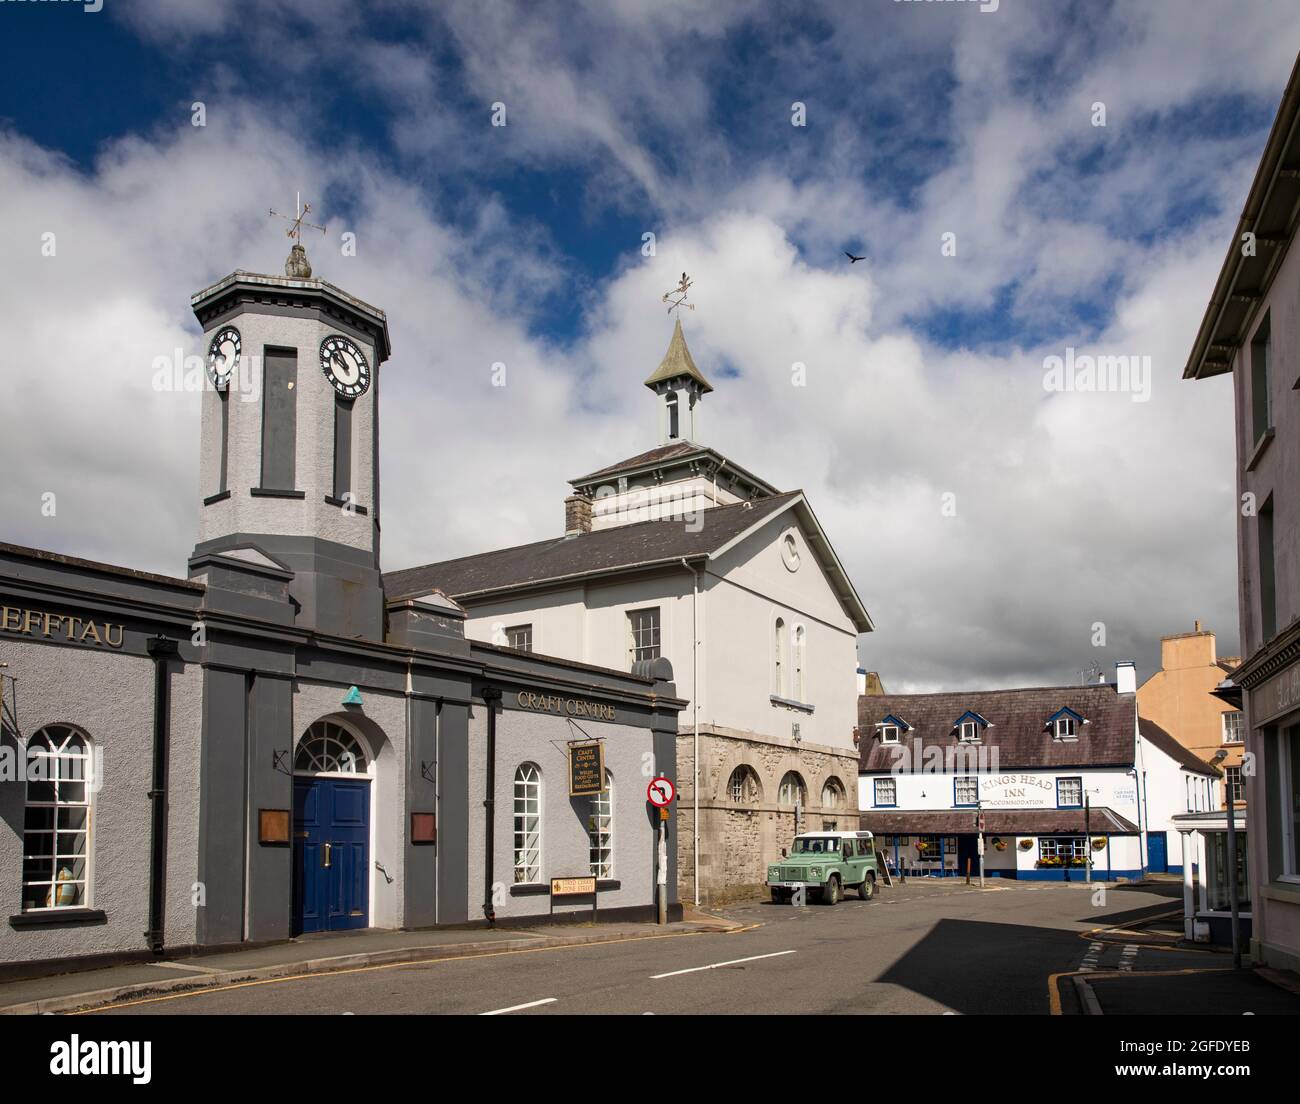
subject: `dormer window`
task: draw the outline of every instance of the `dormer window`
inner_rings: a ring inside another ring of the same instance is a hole
[[[881,743],[886,744],[897,744],[900,740],[903,733],[910,730],[911,726],[897,716],[890,714],[877,723],[881,736]]]
[[[1051,731],[1054,739],[1060,741],[1070,741],[1078,739],[1079,726],[1088,723],[1086,719],[1076,712],[1068,707],[1063,707],[1049,718],[1045,727]]]
[[[983,730],[990,726],[990,722],[973,710],[969,710],[956,720],[953,729],[958,735],[961,742],[979,742],[982,737]]]

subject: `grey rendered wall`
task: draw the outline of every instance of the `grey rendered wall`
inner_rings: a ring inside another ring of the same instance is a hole
[[[590,865],[587,820],[591,799],[568,797],[567,740],[585,738],[562,717],[508,709],[498,713],[495,815],[494,878],[506,891],[498,894],[496,913],[501,919],[549,914],[549,896],[510,896],[509,888],[513,882],[513,785],[516,768],[526,760],[538,764],[542,775],[542,878],[589,875]],[[643,765],[653,761],[652,735],[646,728],[584,720],[581,728],[593,738],[604,738],[606,767],[614,779],[614,876],[621,888],[600,894],[600,908],[653,907],[654,901],[655,837],[644,793],[650,776],[643,774]],[[482,705],[476,705],[469,727],[469,805],[470,815],[468,911],[470,919],[481,918],[484,883],[484,826],[482,810],[485,791],[486,720]],[[590,901],[579,899],[580,903],[556,905],[555,913],[590,911]]]
[[[0,661],[10,664],[6,674],[19,676],[17,719],[24,738],[50,723],[68,723],[83,729],[102,752],[102,786],[92,797],[91,883],[88,906],[106,912],[106,924],[15,930],[5,921],[21,910],[21,860],[25,783],[14,779],[0,783],[0,961],[25,961],[146,949],[143,934],[148,925],[148,892],[150,861],[150,785],[153,718],[153,663],[148,658],[77,648],[0,639]]]

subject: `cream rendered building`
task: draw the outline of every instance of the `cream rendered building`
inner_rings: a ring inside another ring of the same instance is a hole
[[[874,626],[802,491],[784,493],[699,442],[701,405],[712,388],[695,364],[678,323],[660,368],[645,383],[659,398],[659,444],[651,450],[571,481],[564,537],[392,573],[384,578],[390,593],[416,599],[442,592],[467,609],[467,637],[593,664],[629,667],[638,660],[666,657],[672,662],[678,694],[692,703],[680,718],[678,757],[679,794],[674,814],[682,898],[718,901],[761,886],[767,865],[801,828],[856,828],[856,637]]]

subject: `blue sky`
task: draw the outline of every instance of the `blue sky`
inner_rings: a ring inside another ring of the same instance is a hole
[[[805,487],[881,630],[861,650],[894,686],[1061,680],[1097,658],[1083,626],[1115,618],[1115,656],[1150,661],[1157,637],[1204,619],[1235,644],[1230,401],[1225,387],[1180,385],[1179,374],[1296,52],[1300,20],[1290,3],[999,3],[731,4],[684,0],[503,4],[107,0],[97,14],[73,4],[0,4],[0,183],[12,200],[0,216],[11,354],[38,364],[44,385],[23,396],[33,415],[91,427],[108,402],[124,403],[111,465],[81,452],[0,490],[24,542],[177,572],[192,542],[194,447],[178,399],[133,395],[141,361],[197,335],[186,296],[236,267],[276,271],[285,246],[264,211],[287,208],[301,187],[331,231],[307,245],[322,275],[389,310],[396,342],[385,406],[388,569],[551,535],[568,478],[653,444],[653,412],[639,387],[668,340],[659,296],[685,267],[697,280],[699,311],[686,322],[695,359],[723,386],[710,399],[709,442],[779,485]],[[1043,360],[1068,346],[1153,357],[1153,400],[1044,394]],[[175,482],[149,498],[160,541],[104,512],[157,477],[156,462],[130,439],[162,419]],[[421,411],[458,411],[453,481],[422,450]],[[99,328],[119,336],[102,394],[72,367]],[[71,503],[55,526],[26,516],[42,484],[66,479]],[[59,266],[30,257],[31,230],[62,228]],[[482,391],[485,367],[501,360],[517,371],[505,396]],[[933,503],[947,490],[965,504],[959,523],[941,528]],[[1004,611],[1028,605],[1033,625],[1004,640]],[[814,384],[792,394],[789,364],[808,363]],[[363,244],[355,261],[335,257],[344,228]],[[1207,560],[1170,572],[1194,541]],[[507,126],[490,126],[492,103],[506,104]],[[192,102],[204,102],[208,125],[191,126]],[[806,104],[807,127],[790,125],[794,102]],[[956,235],[956,257],[940,255],[942,234]],[[545,432],[580,417],[583,434]],[[657,256],[642,256],[643,233],[657,235]],[[1056,525],[1061,535],[1042,549],[1036,535]],[[75,464],[95,466],[93,495]],[[843,248],[868,257],[849,268]]]

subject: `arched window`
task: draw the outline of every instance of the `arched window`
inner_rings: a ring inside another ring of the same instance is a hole
[[[761,788],[758,778],[753,769],[744,765],[736,767],[730,777],[728,787],[728,794],[732,802],[736,804],[756,804],[761,796]]]
[[[300,739],[294,762],[294,771],[300,773],[344,775],[366,774],[368,770],[368,756],[362,744],[351,731],[334,722],[322,720],[312,724]]]
[[[792,697],[797,701],[806,702],[805,675],[805,648],[806,634],[803,625],[795,626],[793,637],[792,655],[793,665],[793,680]]]
[[[845,788],[838,778],[832,777],[825,782],[822,792],[822,804],[824,808],[833,809],[843,808],[845,801]]]
[[[89,740],[84,734],[68,725],[49,725],[36,732],[27,743],[27,781],[24,826],[22,882],[22,906],[24,910],[76,906],[87,907],[90,901],[89,860],[91,853],[91,789],[93,762]]]
[[[519,883],[536,883],[541,881],[541,845],[542,841],[541,812],[541,771],[534,763],[524,763],[516,771],[514,781],[513,811],[514,815],[514,882]]]
[[[785,647],[785,623],[783,619],[778,617],[775,621],[773,643],[773,686],[772,693],[778,697],[785,697],[784,651]]]
[[[588,823],[590,859],[590,874],[598,878],[608,879],[614,877],[613,844],[614,787],[612,775],[607,771],[605,792],[592,796],[592,805]]]
[[[778,800],[780,805],[790,807],[797,805],[806,806],[806,786],[798,772],[790,771],[785,774],[781,780],[779,789]]]

